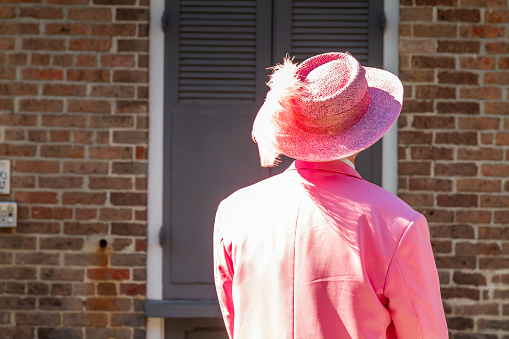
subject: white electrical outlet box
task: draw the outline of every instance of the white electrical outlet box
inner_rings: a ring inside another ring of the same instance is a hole
[[[17,203],[15,202],[0,202],[0,227],[16,227],[17,225]]]
[[[10,194],[10,186],[11,174],[10,176],[11,171],[11,167],[10,160],[0,160],[0,194]]]

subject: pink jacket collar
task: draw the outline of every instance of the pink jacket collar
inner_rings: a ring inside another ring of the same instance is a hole
[[[363,180],[359,173],[349,165],[342,161],[338,160],[331,161],[327,162],[310,162],[299,160],[295,160],[292,164],[286,171],[294,170],[309,169],[327,171],[336,172],[348,175]]]

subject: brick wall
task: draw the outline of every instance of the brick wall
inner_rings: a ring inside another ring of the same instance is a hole
[[[145,320],[143,309],[145,290],[147,133],[148,51],[148,0],[2,0],[0,6],[0,157],[12,160],[12,193],[0,199],[18,201],[19,221],[17,229],[0,229],[0,338],[94,338],[145,338]]]
[[[429,222],[432,241],[440,276],[444,305],[452,338],[509,338],[509,177],[509,103],[508,99],[509,71],[509,9],[507,0],[400,0],[400,75],[404,83],[406,99],[400,121],[399,142],[399,195],[410,204],[425,214]]]

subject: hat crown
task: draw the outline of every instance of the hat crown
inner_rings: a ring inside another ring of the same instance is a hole
[[[297,75],[301,81],[305,84],[306,94],[300,97],[295,108],[300,115],[312,118],[320,118],[339,114],[349,111],[359,103],[364,97],[368,89],[368,85],[365,75],[364,69],[356,59],[347,53],[327,53],[307,59],[299,66],[297,71]]]

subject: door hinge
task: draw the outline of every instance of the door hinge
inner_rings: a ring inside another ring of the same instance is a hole
[[[164,244],[166,240],[166,232],[164,226],[161,226],[159,233],[159,243],[161,247],[164,247]]]
[[[385,32],[387,24],[387,20],[385,12],[382,13],[381,21],[380,23],[382,32]]]
[[[169,23],[168,12],[166,11],[165,10],[161,18],[161,28],[163,32],[166,32],[166,30],[168,26]]]

